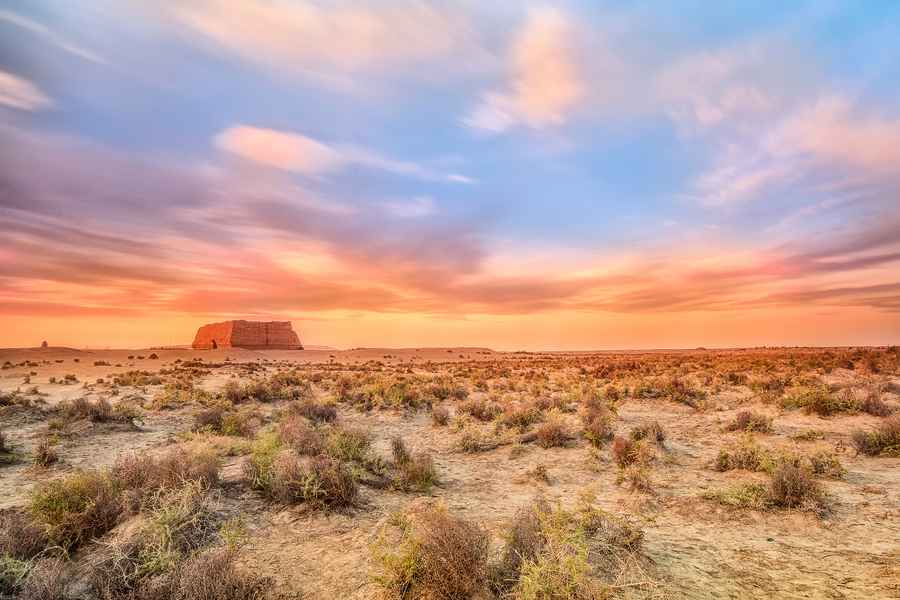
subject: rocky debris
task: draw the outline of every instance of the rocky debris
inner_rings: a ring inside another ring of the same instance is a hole
[[[239,348],[254,349],[295,349],[302,350],[303,346],[289,321],[260,322],[241,320],[234,320],[218,323],[208,324],[199,328],[192,345],[193,349]]]

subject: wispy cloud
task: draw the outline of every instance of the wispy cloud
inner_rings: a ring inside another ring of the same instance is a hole
[[[244,159],[266,166],[311,176],[328,174],[353,165],[379,170],[429,181],[442,181],[452,183],[474,183],[473,179],[457,173],[441,173],[416,163],[394,159],[357,145],[345,144],[328,145],[301,134],[245,125],[236,125],[215,136],[214,142],[217,147]]]
[[[714,258],[703,248],[688,250],[674,244],[624,260],[599,253],[571,268],[557,261],[514,275],[494,269],[476,222],[423,219],[433,213],[435,203],[428,197],[377,205],[378,211],[363,210],[334,215],[325,203],[301,201],[301,190],[271,182],[253,187],[252,173],[165,167],[69,139],[20,134],[8,129],[2,133],[17,149],[15,160],[6,152],[0,161],[0,188],[14,192],[0,197],[0,233],[5,241],[0,258],[0,310],[8,314],[60,314],[85,315],[105,307],[115,315],[137,302],[145,309],[168,314],[269,314],[322,310],[511,315],[556,311],[601,311],[633,314],[736,310],[812,304],[891,311],[900,304],[896,273],[900,260],[900,224],[895,217],[848,224],[843,231],[797,239],[783,247],[760,245],[728,251],[720,246]],[[135,186],[135,181],[161,180],[157,188]],[[49,161],[58,167],[49,175],[38,168]],[[85,173],[106,173],[101,181],[81,176]],[[324,268],[305,268],[304,263],[328,265]]]
[[[891,189],[900,184],[896,166],[900,161],[900,120],[883,117],[855,106],[848,97],[827,95],[776,119],[766,128],[752,136],[741,136],[736,141],[726,137],[724,148],[709,171],[700,175],[694,183],[694,192],[701,203],[719,206],[760,199],[775,192],[786,195],[788,186],[801,185],[805,193],[821,201],[825,198],[845,195],[844,190],[864,182],[869,194],[884,195],[886,186]]]
[[[519,125],[540,129],[564,124],[584,98],[586,86],[574,48],[577,44],[577,31],[567,15],[555,8],[533,9],[516,37],[509,52],[509,80],[504,88],[484,93],[479,103],[463,121],[473,129],[498,133]]]
[[[32,111],[43,109],[53,106],[52,100],[30,81],[7,72],[0,70],[0,105],[19,110]]]
[[[108,64],[108,61],[94,52],[70,41],[63,36],[52,30],[46,26],[34,20],[7,10],[0,10],[0,21],[9,23],[42,37],[50,43],[64,51],[85,60],[99,64]]]
[[[162,5],[168,15],[183,28],[201,36],[215,47],[282,73],[304,73],[328,80],[343,78],[355,73],[402,69],[456,53],[469,47],[472,34],[467,16],[464,12],[437,4],[412,0],[388,4],[334,4],[277,0],[265,2],[232,2],[228,0],[167,1]]]
[[[432,215],[437,212],[437,208],[436,204],[432,198],[427,196],[420,196],[407,201],[395,201],[387,202],[383,204],[388,213],[396,217],[403,218],[419,218]]]

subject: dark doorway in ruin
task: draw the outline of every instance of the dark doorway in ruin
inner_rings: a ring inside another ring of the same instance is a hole
[[[212,349],[217,349],[217,344],[215,340],[212,340]]]

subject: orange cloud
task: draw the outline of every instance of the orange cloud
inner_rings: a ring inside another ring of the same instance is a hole
[[[352,339],[346,322],[356,324],[360,343],[376,343],[374,336],[402,323],[422,329],[390,338],[392,343],[426,343],[420,332],[434,333],[432,344],[447,342],[513,345],[531,325],[547,335],[538,345],[568,347],[605,345],[586,342],[585,331],[622,340],[628,323],[648,337],[658,328],[655,345],[699,339],[684,331],[683,322],[728,322],[733,331],[743,331],[739,314],[750,320],[769,314],[768,339],[776,339],[794,311],[821,311],[843,327],[853,313],[882,314],[885,327],[894,327],[900,307],[900,218],[895,209],[867,222],[855,222],[825,238],[797,238],[785,245],[717,244],[714,258],[704,247],[690,248],[678,240],[660,241],[656,250],[632,249],[627,257],[547,249],[543,261],[508,269],[517,258],[517,247],[506,246],[502,255],[485,245],[483,223],[394,214],[380,202],[336,215],[324,201],[299,201],[297,188],[278,180],[257,185],[252,173],[167,167],[72,140],[0,130],[10,142],[0,161],[0,185],[16,193],[0,194],[0,319],[16,322],[16,330],[0,327],[0,344],[27,343],[23,337],[43,330],[42,319],[121,323],[133,317],[138,340],[146,340],[154,323],[236,317],[326,319],[339,314],[341,335],[320,340]],[[698,343],[725,339],[712,332]],[[752,343],[756,332],[738,343]],[[39,166],[53,163],[52,172]]]

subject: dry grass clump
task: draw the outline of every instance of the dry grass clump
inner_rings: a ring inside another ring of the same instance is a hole
[[[532,405],[518,404],[510,404],[504,409],[499,421],[505,426],[510,428],[514,428],[521,432],[525,432],[530,426],[541,421],[545,415],[536,407]]]
[[[720,449],[714,464],[714,469],[718,471],[726,471],[738,469],[752,471],[771,471],[774,466],[774,461],[770,455],[756,443],[752,436],[747,434],[738,442],[731,444],[726,448]]]
[[[829,450],[821,450],[809,456],[801,457],[799,461],[795,461],[794,464],[808,468],[814,475],[836,479],[841,479],[846,474],[846,470],[841,463],[835,453]]]
[[[158,457],[133,454],[121,455],[111,469],[111,475],[117,488],[121,491],[123,507],[128,511],[135,512],[147,504],[152,503],[161,490],[175,489],[187,481],[196,482],[206,490],[219,482],[219,458],[210,450],[190,450],[186,448],[176,448]]]
[[[313,423],[318,424],[331,423],[337,420],[338,416],[337,408],[333,404],[317,402],[311,399],[308,399],[293,403],[287,408],[290,413],[301,415]]]
[[[58,409],[64,421],[88,420],[96,423],[115,422],[132,423],[139,415],[133,406],[121,403],[114,406],[104,398],[100,398],[93,402],[86,398],[82,397],[77,399],[61,402]]]
[[[413,453],[409,452],[402,438],[398,436],[392,439],[392,450],[394,466],[397,472],[393,480],[394,487],[405,491],[415,490],[427,493],[438,481],[437,474],[431,455],[426,453]]]
[[[59,457],[57,451],[55,450],[53,442],[50,438],[44,437],[37,444],[34,450],[32,460],[35,465],[42,468],[46,468],[59,461]]]
[[[103,534],[115,525],[124,512],[133,511],[145,506],[163,490],[176,488],[186,481],[192,481],[206,488],[218,482],[218,465],[216,457],[210,453],[194,453],[183,450],[175,450],[159,458],[128,456],[121,458],[111,469],[82,471],[36,486],[30,497],[28,508],[34,521],[44,527],[51,542],[66,549],[72,549],[87,541]]]
[[[774,470],[769,490],[769,496],[771,501],[775,506],[785,508],[798,508],[806,505],[818,510],[824,507],[824,494],[819,483],[815,480],[810,472],[803,468],[789,463],[782,463]]]
[[[583,434],[590,444],[596,448],[600,448],[607,442],[613,439],[615,435],[615,431],[612,425],[612,420],[603,419],[598,417],[584,423]]]
[[[362,463],[367,462],[372,441],[371,435],[366,431],[360,428],[334,427],[328,433],[326,445],[326,453],[330,456],[342,461]]]
[[[774,468],[769,484],[742,484],[728,489],[707,492],[704,497],[728,506],[761,510],[776,508],[803,509],[822,515],[829,511],[828,500],[822,488],[809,469],[786,461],[780,463]]]
[[[464,414],[467,414],[480,421],[488,422],[492,421],[496,418],[503,412],[503,408],[497,402],[481,399],[471,399],[458,404],[458,411]]]
[[[71,597],[66,594],[68,584],[73,575],[70,565],[60,557],[50,557],[35,560],[22,584],[17,597],[21,600],[67,600]]]
[[[2,510],[0,514],[0,596],[8,595],[15,597],[21,590],[34,567],[36,559],[44,552],[49,542],[42,527],[38,526],[24,513],[14,510]]]
[[[124,387],[128,386],[133,387],[140,387],[150,385],[160,385],[164,382],[161,377],[150,372],[138,370],[134,370],[114,375],[112,379],[114,385]]]
[[[288,467],[276,475],[276,494],[282,502],[301,501],[316,507],[340,507],[353,505],[358,497],[359,489],[352,471],[341,461],[325,455],[321,455],[309,459],[304,467],[298,471],[293,461],[288,460]],[[280,484],[282,491],[277,490]],[[280,474],[287,475],[280,478]]]
[[[637,491],[649,493],[653,491],[653,485],[650,475],[649,465],[655,457],[655,453],[649,442],[652,438],[656,444],[655,438],[643,437],[635,439],[633,434],[631,438],[616,436],[613,441],[611,454],[619,469],[616,480],[618,484],[627,483],[632,491]]]
[[[27,513],[13,509],[5,509],[0,512],[0,555],[8,556],[22,560],[29,560],[37,556],[47,547],[49,541],[43,528],[34,522]]]
[[[253,411],[234,411],[219,406],[215,406],[196,413],[194,419],[193,432],[206,432],[230,436],[251,437],[259,425],[259,418]]]
[[[521,508],[517,512],[510,525],[503,535],[504,545],[496,562],[491,566],[490,575],[490,587],[498,595],[506,594],[518,582],[523,564],[536,560],[544,545],[544,536],[541,529],[541,516],[549,511],[549,506],[543,499],[538,498],[533,505]]]
[[[344,376],[337,380],[334,390],[337,401],[353,405],[362,410],[371,410],[375,408],[398,409],[417,409],[431,404],[433,396],[423,395],[413,383],[402,378],[380,376],[372,378],[355,378],[348,376]]]
[[[543,448],[560,447],[564,447],[572,437],[564,420],[561,415],[551,413],[545,421],[535,430],[536,442]]]
[[[630,465],[621,469],[617,475],[616,483],[620,485],[627,483],[630,491],[637,492],[650,493],[654,492],[654,485],[650,473],[650,469],[644,464],[639,463]]]
[[[803,408],[805,412],[825,417],[841,413],[848,413],[857,412],[860,408],[860,403],[854,396],[851,390],[846,388],[836,393],[823,386],[819,385],[802,390],[797,393],[782,398],[781,402],[782,408]]]
[[[371,549],[375,566],[373,581],[379,587],[383,597],[392,599],[425,598],[436,600],[457,600],[476,597],[484,593],[488,579],[488,564],[489,534],[480,526],[452,515],[443,507],[431,507],[402,522],[399,540],[388,539],[383,532]]]
[[[770,499],[768,487],[764,484],[758,483],[743,483],[728,488],[706,492],[702,495],[705,499],[712,500],[722,505],[737,508],[743,508],[759,510],[765,510],[771,508],[772,504]]]
[[[842,478],[846,471],[835,454],[829,450],[820,450],[812,454],[799,454],[792,452],[778,452],[766,450],[757,444],[749,433],[740,441],[720,450],[713,465],[714,470],[726,471],[739,469],[773,474],[782,464],[788,464],[803,469],[811,474],[836,479]]]
[[[883,401],[878,390],[870,389],[867,393],[860,405],[860,410],[871,415],[882,417],[889,416],[894,412],[893,408]]]
[[[874,431],[857,431],[853,433],[852,441],[858,452],[870,456],[885,456],[900,457],[900,414],[885,419]]]
[[[738,413],[733,421],[726,425],[725,431],[743,431],[765,433],[771,433],[773,418],[753,411],[746,410]]]
[[[184,379],[166,383],[162,390],[156,393],[150,401],[144,404],[145,408],[152,410],[174,410],[190,404],[198,404],[207,405],[213,402],[214,398],[213,394],[201,388],[195,387],[192,381]]]
[[[625,521],[592,506],[592,494],[587,494],[576,511],[568,511],[558,507],[551,509],[539,501],[530,509],[520,512],[506,537],[506,544],[492,570],[491,587],[500,595],[530,600],[589,600],[608,597],[612,590],[609,583],[627,578],[626,570],[629,560],[640,547],[643,533]]]
[[[792,440],[802,442],[809,442],[824,439],[825,435],[822,431],[815,429],[808,429],[796,433],[790,436]]]
[[[2,431],[0,431],[0,466],[14,463],[18,458],[9,443],[7,435]]]
[[[687,405],[696,409],[702,408],[703,402],[706,398],[706,392],[686,380],[675,377],[667,377],[641,381],[633,392],[634,397],[643,399],[664,398]]]
[[[267,379],[254,380],[243,384],[236,381],[230,381],[220,390],[219,395],[226,403],[237,404],[245,402],[255,402],[268,403],[280,400],[306,400],[311,399],[313,392],[310,382],[301,375],[294,372],[277,372]]]
[[[436,426],[444,426],[448,425],[450,418],[450,411],[445,405],[433,405],[431,411],[431,417],[432,423]]]
[[[28,507],[32,518],[44,528],[51,542],[66,549],[71,549],[110,530],[117,522],[123,510],[115,481],[107,471],[82,471],[63,478],[38,485],[32,492]]]
[[[302,458],[285,448],[276,434],[268,434],[257,439],[254,443],[250,457],[244,468],[244,475],[251,488],[258,490],[267,498],[288,504],[304,502],[316,507],[336,507],[352,505],[358,497],[358,486],[351,470],[339,459],[322,454],[309,458]]]
[[[272,581],[258,575],[238,570],[235,563],[236,556],[234,551],[227,549],[215,549],[194,556],[183,564],[173,575],[171,584],[166,586],[167,596],[154,596],[158,598],[165,597],[175,600],[263,600],[272,596]]]
[[[301,455],[314,456],[325,452],[326,442],[324,434],[319,430],[311,426],[302,418],[296,415],[289,415],[278,423],[277,430],[278,436],[283,443],[288,445]]]
[[[457,382],[447,381],[437,381],[426,387],[426,393],[431,396],[436,400],[440,402],[450,400],[456,400],[461,401],[467,398],[469,393],[466,387]]]
[[[153,509],[147,512],[139,528],[123,537],[102,545],[88,578],[90,588],[99,597],[108,599],[142,597],[159,591],[158,587],[183,560],[217,537],[216,517],[206,489],[196,481],[187,481],[179,487],[160,491],[160,496]]]
[[[474,453],[483,452],[495,449],[500,445],[500,441],[494,436],[474,426],[469,426],[464,428],[460,436],[457,441],[456,445],[459,450],[466,453]]]
[[[616,406],[614,400],[607,400],[596,394],[590,394],[584,400],[581,415],[584,436],[592,446],[599,448],[614,437],[614,431],[613,424],[616,418]]]
[[[647,424],[634,427],[630,433],[630,437],[633,441],[637,441],[647,439],[661,445],[666,439],[666,435],[664,430],[657,420],[652,422]]]
[[[654,451],[650,446],[645,439],[636,440],[619,436],[615,436],[611,449],[611,454],[613,459],[620,468],[625,468],[631,465],[645,465],[652,461],[654,455]]]

